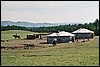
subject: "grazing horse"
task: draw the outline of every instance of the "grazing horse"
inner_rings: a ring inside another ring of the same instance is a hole
[[[13,38],[14,36],[16,40],[16,38],[20,39],[20,36],[16,35],[13,35]]]

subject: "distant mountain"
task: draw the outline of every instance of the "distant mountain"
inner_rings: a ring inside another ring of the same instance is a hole
[[[31,27],[41,27],[46,26],[44,27],[53,26],[57,24],[47,23],[35,23],[25,22],[17,21],[19,22],[7,21],[1,21],[1,25],[4,26],[10,25],[10,26],[14,25],[18,26]]]
[[[68,25],[68,23],[49,23],[45,22],[41,23],[36,23],[26,22],[16,21],[18,22],[10,21],[1,21],[1,25],[4,26],[10,25],[11,27],[13,25],[26,27],[46,27],[51,26],[64,25]],[[73,24],[72,22],[71,24]]]

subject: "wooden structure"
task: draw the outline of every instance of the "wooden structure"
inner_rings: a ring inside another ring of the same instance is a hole
[[[47,36],[49,34],[35,34],[33,35],[26,35],[27,37],[27,39],[33,39],[37,38],[41,39],[45,37],[43,36]]]
[[[27,39],[35,39],[36,38],[35,35],[27,35]]]

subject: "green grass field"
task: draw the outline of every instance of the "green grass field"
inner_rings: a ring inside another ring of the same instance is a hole
[[[1,39],[4,40],[9,40],[16,39],[11,35],[15,35],[16,33],[21,36],[22,39],[27,37],[25,36],[28,34],[34,34],[34,32],[27,31],[17,30],[9,30],[7,31],[1,31]]]
[[[1,40],[11,40],[16,39],[11,35],[15,35],[16,33],[21,36],[21,39],[26,38],[26,34],[27,35],[39,34],[37,32],[33,32],[20,30],[8,30],[6,31],[1,31]]]
[[[1,49],[1,66],[99,66],[99,37],[95,37],[95,39],[93,40],[87,41],[89,42],[85,42],[69,43],[60,43],[58,44],[54,47],[52,47],[52,44],[41,44],[39,45],[44,47],[36,47],[29,49]],[[2,32],[1,35],[3,35]]]

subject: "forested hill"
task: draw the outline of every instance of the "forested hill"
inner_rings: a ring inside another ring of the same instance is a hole
[[[59,30],[59,31],[63,31],[72,32],[75,30],[79,29],[80,28],[86,28],[95,32],[95,35],[99,35],[99,20],[97,19],[92,23],[79,24],[75,24],[61,25],[56,26],[42,27],[28,27],[14,26],[16,25],[8,26],[10,25],[6,26],[1,26],[1,31],[8,30],[23,30],[35,32],[55,32]]]

